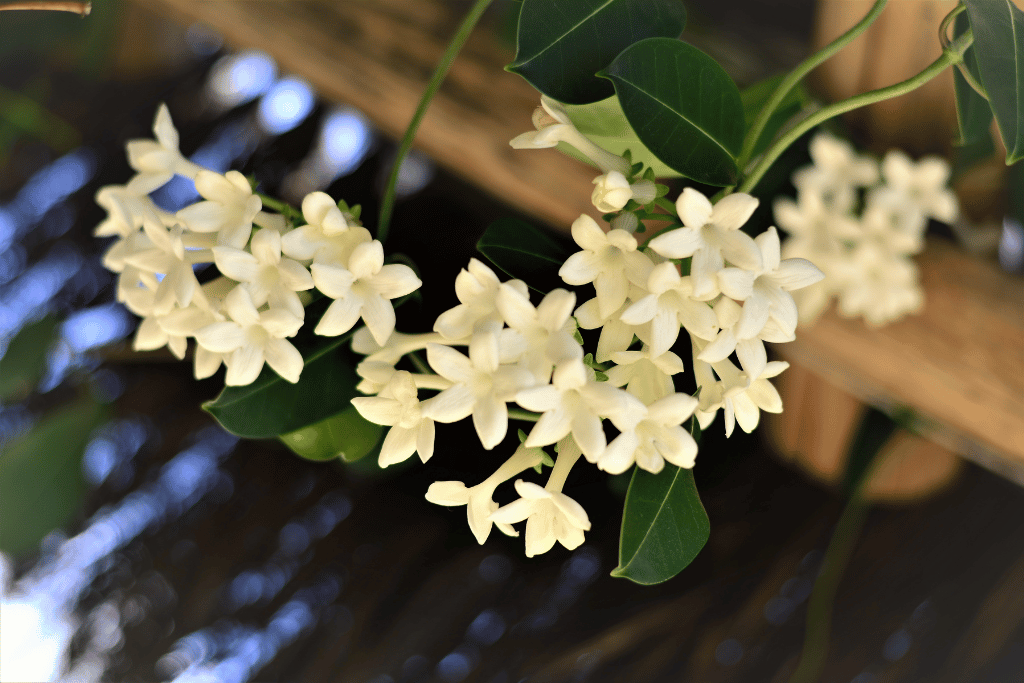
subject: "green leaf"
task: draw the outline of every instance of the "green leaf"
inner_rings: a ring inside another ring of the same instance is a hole
[[[267,366],[251,385],[240,387],[226,387],[217,398],[204,404],[203,408],[213,415],[225,429],[241,437],[254,439],[275,437],[318,423],[351,407],[350,399],[360,394],[354,389],[359,380],[343,351],[338,348],[350,339],[353,332],[333,338],[316,337],[309,334],[304,344],[296,342],[306,362],[298,382],[293,384],[285,380]]]
[[[642,142],[662,161],[685,177],[707,184],[721,186],[734,184],[737,176],[736,157],[740,150],[745,129],[744,112],[739,92],[733,81],[713,59],[696,48],[681,41],[665,38],[651,38],[634,44],[622,52],[601,75],[612,81],[628,121]]]
[[[808,102],[809,98],[803,87],[799,84],[792,88],[769,118],[754,147],[751,156],[755,157],[765,150],[782,129]],[[740,95],[744,111],[745,125],[748,130],[786,75],[780,74],[756,83],[742,90]]]
[[[624,48],[641,39],[659,36],[674,38],[681,34],[686,22],[686,10],[681,0],[523,0],[518,21],[516,58],[506,69],[522,76],[539,91],[561,102],[575,104],[583,104],[604,99],[613,94],[612,86],[593,75],[609,64]]]
[[[1006,164],[1012,164],[1024,157],[1024,13],[1009,0],[964,0],[974,37],[972,49],[977,60],[977,67],[1001,136],[1007,150]]]
[[[352,405],[338,414],[320,422],[280,436],[280,440],[299,456],[309,460],[322,461],[340,458],[347,462],[357,461],[372,452],[380,439],[382,427],[364,419]]]
[[[47,354],[56,335],[57,321],[52,317],[47,317],[26,326],[11,340],[5,353],[0,360],[0,402],[9,403],[32,392],[45,372]]]
[[[633,130],[628,121],[617,96],[613,94],[610,98],[583,105],[565,105],[565,110],[569,118],[579,131],[600,147],[612,153],[620,156],[629,150],[633,159],[651,168],[657,177],[679,177],[678,173],[659,159],[642,143]],[[591,162],[571,146],[561,143],[557,148],[565,153],[589,164]]]
[[[478,241],[477,249],[498,268],[509,276],[523,280],[532,288],[542,294],[564,285],[557,273],[564,262],[576,249],[564,240],[557,239],[554,235],[515,218],[503,217],[490,225]]]
[[[0,550],[16,556],[32,551],[47,533],[68,523],[77,512],[87,488],[82,476],[81,457],[91,432],[105,419],[106,410],[92,399],[82,399],[42,419],[26,434],[4,446],[0,455]]]
[[[987,100],[970,86],[957,67],[953,71],[958,123],[958,146],[970,146],[982,142],[992,143],[989,130],[992,119],[992,110]],[[972,46],[964,54],[964,65],[977,82],[983,82],[978,68],[977,57]],[[963,34],[969,27],[968,17],[962,13],[956,17],[953,29],[954,39]]]
[[[620,539],[619,566],[612,571],[612,576],[625,578],[642,585],[656,584],[672,578],[692,562],[708,540],[710,533],[710,522],[699,498],[691,470],[666,464],[662,471],[655,475],[636,467],[626,496]]]

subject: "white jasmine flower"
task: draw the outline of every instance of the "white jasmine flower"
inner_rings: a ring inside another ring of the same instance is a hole
[[[585,540],[584,532],[592,528],[586,511],[574,500],[561,492],[569,471],[580,455],[580,448],[569,438],[559,443],[558,458],[545,487],[521,480],[515,481],[515,487],[521,498],[497,510],[490,515],[490,519],[496,523],[510,524],[526,520],[525,549],[528,558],[547,552],[558,542],[571,551],[576,548]]]
[[[654,357],[649,346],[645,345],[640,351],[622,351],[611,354],[611,359],[616,365],[606,371],[609,385],[617,387],[626,387],[627,391],[646,405],[650,404],[672,393],[674,389],[672,377],[676,374],[684,372],[685,368],[681,358],[669,351]]]
[[[441,376],[452,382],[452,386],[431,399],[423,406],[423,414],[439,422],[447,423],[456,422],[472,414],[474,426],[485,449],[490,450],[500,443],[507,433],[508,415],[506,402],[512,399],[516,392],[532,383],[532,376],[524,369],[512,366],[501,366],[498,336],[491,331],[475,334],[469,345],[469,358],[445,345],[433,344],[427,345],[427,360],[431,367]]]
[[[171,224],[175,222],[173,215],[158,208],[149,197],[149,193],[164,184],[151,176],[137,175],[125,185],[111,185],[100,188],[95,197],[95,201],[108,212],[108,217],[97,226],[93,234],[98,237],[116,236],[127,237],[138,230],[146,222],[154,224]]]
[[[518,532],[508,523],[491,519],[491,515],[498,509],[498,504],[492,500],[497,486],[523,471],[541,463],[543,459],[543,450],[520,446],[509,460],[504,463],[496,472],[475,487],[466,487],[462,481],[441,481],[433,483],[427,491],[426,499],[432,503],[448,506],[457,506],[466,505],[469,525],[478,542],[482,545],[489,535],[492,522],[505,534],[511,536],[518,536]]]
[[[330,196],[322,192],[314,192],[305,196],[302,202],[301,209],[307,224],[284,234],[282,238],[282,251],[291,258],[306,261],[312,259],[320,250],[335,251],[351,242],[353,250],[357,244],[370,240],[369,232],[365,230],[365,241],[361,230],[351,230],[361,226],[350,226],[337,204]],[[334,259],[333,265],[346,265],[347,255],[342,259]]]
[[[259,197],[254,195],[247,179],[238,171],[229,171],[223,175],[202,169],[195,178],[196,189],[205,200],[187,207],[177,212],[176,216],[195,232],[208,233],[217,232],[217,244],[242,249],[248,241],[252,230],[253,219],[263,206]]]
[[[252,237],[251,252],[224,246],[214,247],[212,251],[218,269],[226,276],[245,284],[255,306],[261,306],[269,301],[272,308],[286,308],[298,317],[303,317],[304,308],[296,292],[312,289],[314,285],[313,279],[305,267],[296,261],[281,256],[281,235],[277,230],[261,229]]]
[[[863,238],[879,240],[887,249],[900,254],[912,254],[920,252],[924,247],[924,236],[927,226],[927,219],[920,206],[909,200],[903,193],[888,187],[883,186],[868,192],[861,220]]]
[[[596,297],[584,303],[575,311],[574,315],[580,328],[587,330],[601,328],[601,332],[595,357],[598,362],[608,362],[614,353],[627,350],[632,344],[638,327],[627,323],[621,320],[621,316],[632,303],[628,300],[618,309],[612,312],[610,317],[606,318],[600,314],[598,299]],[[647,294],[644,290],[641,296]]]
[[[224,321],[224,316],[213,310],[208,304],[205,308],[194,304],[186,308],[177,309],[157,319],[159,326],[171,337],[178,337],[185,338],[195,336],[197,331],[209,325]],[[195,351],[194,366],[194,372],[196,379],[204,379],[213,375],[226,359],[226,354],[213,351],[197,344]],[[198,299],[202,298],[202,290],[200,290]]]
[[[455,291],[460,304],[441,314],[432,328],[448,340],[464,340],[479,332],[500,330],[504,322],[497,305],[497,296],[500,287],[510,288],[525,298],[529,297],[527,284],[517,279],[502,283],[490,268],[475,258],[471,258],[467,268],[461,270],[455,281]]]
[[[813,193],[818,195],[826,206],[839,213],[845,213],[853,207],[856,199],[856,189],[876,184],[878,177],[878,165],[876,161],[866,156],[858,155],[848,143],[828,134],[820,133],[812,139],[809,150],[814,164],[799,170],[793,176],[793,183],[801,193]]]
[[[739,193],[729,194],[713,206],[702,193],[687,187],[676,201],[677,212],[683,224],[682,228],[659,234],[648,243],[649,247],[662,256],[673,259],[692,257],[690,272],[693,282],[693,297],[707,301],[718,294],[716,274],[725,267],[725,260],[740,268],[754,270],[761,267],[760,254],[754,240],[739,229],[750,217],[758,206],[758,200],[750,195]]]
[[[593,182],[596,186],[592,194],[591,201],[598,210],[603,213],[611,213],[621,210],[632,198],[640,205],[650,204],[656,197],[656,188],[655,183],[649,180],[641,180],[631,184],[625,176],[618,171],[611,171],[595,178]],[[632,232],[636,226],[627,232]],[[622,227],[617,225],[613,228]]]
[[[124,262],[146,272],[165,274],[155,292],[154,311],[158,314],[164,314],[170,311],[176,301],[180,307],[186,307],[191,303],[193,294],[199,286],[193,267],[194,264],[212,261],[212,254],[202,236],[187,234],[182,226],[176,225],[168,230],[162,225],[147,222],[144,226],[145,235],[153,246],[125,257]]]
[[[572,224],[572,237],[583,250],[570,256],[559,270],[559,276],[568,284],[578,286],[593,283],[596,290],[600,316],[606,318],[626,301],[630,281],[642,286],[646,283],[652,264],[649,258],[638,251],[635,236],[619,229],[605,234],[593,219],[586,215],[582,215]]]
[[[528,298],[517,290],[503,285],[499,289],[496,299],[498,309],[511,328],[523,338],[525,345],[522,364],[534,377],[538,384],[548,383],[553,366],[564,360],[583,357],[582,348],[573,337],[575,325],[571,315],[576,300],[575,294],[561,289],[555,289],[548,293],[535,309]]]
[[[948,223],[956,219],[959,213],[959,207],[955,195],[947,187],[950,174],[950,166],[946,161],[934,156],[925,157],[915,164],[907,155],[900,151],[894,150],[887,153],[882,163],[882,172],[886,182],[926,215]]]
[[[398,371],[377,397],[357,397],[352,399],[352,403],[360,414],[370,422],[391,427],[382,445],[378,465],[384,467],[404,461],[417,451],[422,462],[426,462],[434,453],[434,421],[422,415],[415,382],[412,375],[405,371]]]
[[[892,253],[874,240],[864,242],[853,249],[845,260],[835,265],[835,276],[838,283],[840,314],[849,317],[862,316],[869,325],[880,326],[897,320],[909,313],[917,312],[923,305],[923,292],[919,282],[919,273],[917,267],[911,259]]]
[[[767,306],[741,306],[731,299],[723,296],[714,306],[721,330],[715,338],[703,348],[698,357],[702,361],[713,363],[724,360],[735,351],[745,372],[751,376],[756,376],[765,366],[767,362],[766,350],[759,335],[768,322],[769,310]]]
[[[133,349],[137,351],[147,351],[159,349],[166,345],[175,357],[180,360],[184,358],[187,348],[187,337],[183,335],[176,335],[170,334],[160,325],[159,316],[154,315],[143,318],[137,330],[133,345]]]
[[[571,433],[589,459],[594,459],[605,449],[606,441],[602,426],[602,417],[609,416],[618,410],[623,410],[631,397],[628,393],[595,379],[593,370],[585,366],[581,360],[568,360],[555,367],[551,384],[522,390],[515,396],[517,403],[528,410],[543,413],[527,437],[526,446],[539,447],[554,443]]]
[[[356,246],[349,260],[348,269],[324,264],[314,263],[311,267],[312,278],[318,289],[335,300],[329,307],[315,330],[318,335],[337,336],[350,330],[361,317],[375,340],[383,346],[392,333],[396,322],[394,310],[391,300],[409,294],[422,284],[410,267],[402,264],[383,265],[384,255],[381,243],[376,240]]]
[[[285,309],[272,309],[258,313],[246,288],[239,286],[232,290],[224,302],[225,311],[231,320],[208,325],[195,333],[197,341],[201,346],[214,353],[231,354],[225,381],[228,386],[243,386],[253,383],[266,363],[287,381],[294,383],[298,381],[303,365],[302,356],[294,346],[284,338],[296,335],[302,324],[302,319]]]
[[[763,371],[752,381],[745,373],[741,373],[729,360],[711,364],[715,372],[722,379],[722,396],[720,404],[712,406],[709,412],[702,411],[700,407],[695,411],[702,428],[706,428],[713,420],[718,409],[724,408],[726,435],[730,437],[736,423],[747,433],[751,433],[757,426],[761,411],[776,413],[782,412],[782,401],[776,389],[768,380],[776,376],[790,366],[785,361],[774,361],[767,363]]]
[[[599,468],[612,474],[620,474],[627,471],[634,463],[642,469],[656,474],[662,470],[666,461],[681,468],[693,468],[698,448],[696,443],[688,431],[680,425],[690,418],[698,404],[697,399],[682,393],[671,393],[650,404],[640,411],[635,410],[612,416],[612,421],[622,433],[612,441],[596,463]]]
[[[160,185],[165,184],[175,173],[194,179],[203,168],[186,159],[179,150],[179,135],[173,124],[166,104],[160,103],[153,125],[155,140],[132,140],[127,143],[127,150],[130,166],[141,174],[163,180]]]
[[[538,149],[554,147],[560,142],[571,145],[604,172],[617,171],[624,174],[629,172],[629,164],[623,157],[615,155],[599,147],[579,132],[569,119],[562,105],[546,96],[542,96],[541,107],[534,111],[533,122],[538,131],[523,133],[509,142],[514,149]]]
[[[653,268],[646,284],[648,295],[636,301],[623,312],[621,319],[628,324],[635,326],[638,336],[651,347],[653,355],[660,356],[669,350],[677,339],[681,324],[692,334],[708,339],[714,337],[718,327],[712,310],[706,303],[695,300],[692,278],[680,276],[675,263],[663,262]],[[648,327],[636,327],[649,322]]]

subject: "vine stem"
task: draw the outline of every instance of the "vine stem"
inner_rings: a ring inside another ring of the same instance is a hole
[[[508,408],[508,415],[510,419],[516,419],[525,421],[536,422],[539,420],[540,416],[539,414],[516,408]]]
[[[283,201],[259,192],[255,193],[261,200],[264,207],[269,208],[287,217],[294,218],[302,217],[301,211]]]
[[[967,10],[966,6],[962,4],[958,4],[943,20],[939,29],[939,37],[940,43],[944,50],[950,46],[950,41],[948,35],[949,29],[958,15]],[[988,96],[985,89],[974,77],[963,61],[956,64],[956,67],[960,72],[966,83],[980,95],[988,101]]]
[[[812,55],[802,62],[782,80],[767,103],[762,109],[747,135],[737,162],[741,170],[750,159],[756,144],[760,138],[770,118],[789,93],[808,73],[840,51],[868,28],[879,16],[887,4],[888,0],[877,0],[863,19],[831,43]]]
[[[476,0],[456,32],[432,75],[401,141],[387,181],[379,215],[377,231],[377,239],[383,243],[386,239],[394,206],[397,180],[402,163],[410,150],[417,131],[425,113],[456,57],[481,16],[490,4],[491,0]]]
[[[769,149],[737,190],[742,193],[749,193],[756,185],[771,166],[785,150],[808,131],[828,120],[839,115],[867,105],[897,97],[917,89],[937,76],[948,67],[962,61],[964,52],[973,43],[973,34],[969,29],[949,46],[941,56],[917,75],[893,85],[863,93],[824,108],[809,116],[789,131]]]

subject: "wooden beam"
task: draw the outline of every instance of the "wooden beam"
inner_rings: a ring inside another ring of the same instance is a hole
[[[213,27],[232,47],[260,49],[273,56],[283,70],[306,78],[322,97],[358,107],[383,133],[396,140],[403,135],[429,78],[468,4],[449,0],[346,0],[342,2],[244,2],[177,0],[139,0],[145,7],[163,12],[183,23],[199,22]],[[450,171],[492,193],[499,200],[565,231],[582,212],[599,216],[589,202],[593,178],[600,173],[553,150],[515,151],[507,144],[515,135],[532,129],[531,114],[539,104],[539,94],[520,77],[502,70],[512,56],[488,31],[477,30],[466,44],[423,120],[414,145]]]
[[[919,259],[926,296],[925,312],[877,331],[829,312],[813,327],[800,330],[797,342],[777,347],[781,354],[873,404],[907,405],[933,423],[931,430],[938,439],[987,466],[1024,482],[1024,286],[1019,279],[1001,273],[994,264],[975,259],[947,245],[933,243]],[[386,135],[401,136],[434,66],[467,3],[438,0],[349,0],[345,2],[199,2],[192,0],[144,0],[147,7],[159,9],[185,23],[202,22],[215,28],[233,46],[266,50],[286,70],[308,79],[324,97],[358,106]],[[551,150],[516,152],[507,145],[511,137],[530,128],[530,114],[539,101],[535,91],[518,77],[503,71],[510,54],[485,31],[472,36],[426,116],[416,144],[444,166],[507,203],[564,231],[580,213],[595,213],[589,202],[594,171]]]

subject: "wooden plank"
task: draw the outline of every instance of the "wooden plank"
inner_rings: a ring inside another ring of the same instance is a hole
[[[343,2],[197,2],[193,0],[143,0],[145,7],[162,11],[183,23],[201,22],[215,28],[232,46],[264,50],[275,58],[283,71],[297,74],[309,81],[322,97],[359,107],[382,132],[397,140],[403,134],[433,70],[468,4],[441,0],[347,0]],[[600,173],[553,150],[515,151],[507,144],[515,135],[532,129],[531,114],[539,104],[539,94],[520,77],[502,70],[512,57],[487,31],[477,31],[468,41],[423,120],[415,145],[449,170],[491,192],[497,199],[565,231],[582,212],[599,216],[589,202],[593,178]]]
[[[1024,483],[1024,287],[1019,279],[1000,273],[994,264],[977,260],[947,246],[934,244],[919,258],[927,301],[924,313],[879,330],[867,329],[861,321],[845,320],[832,313],[799,334],[797,343],[777,347],[782,354],[871,403],[907,405],[931,421],[930,433],[943,444]],[[195,2],[191,0],[148,0],[144,3],[186,23],[201,21],[220,31],[231,45],[266,50],[287,70],[307,78],[324,97],[358,106],[385,133],[397,138],[403,132],[427,79],[467,3],[436,0],[350,0],[346,2]],[[501,70],[511,56],[484,30],[471,38],[425,119],[416,144],[446,167],[507,203],[563,230],[582,212],[594,214],[589,199],[594,171],[553,151],[516,152],[507,141],[530,126],[530,114],[537,104],[537,94],[521,79]]]

